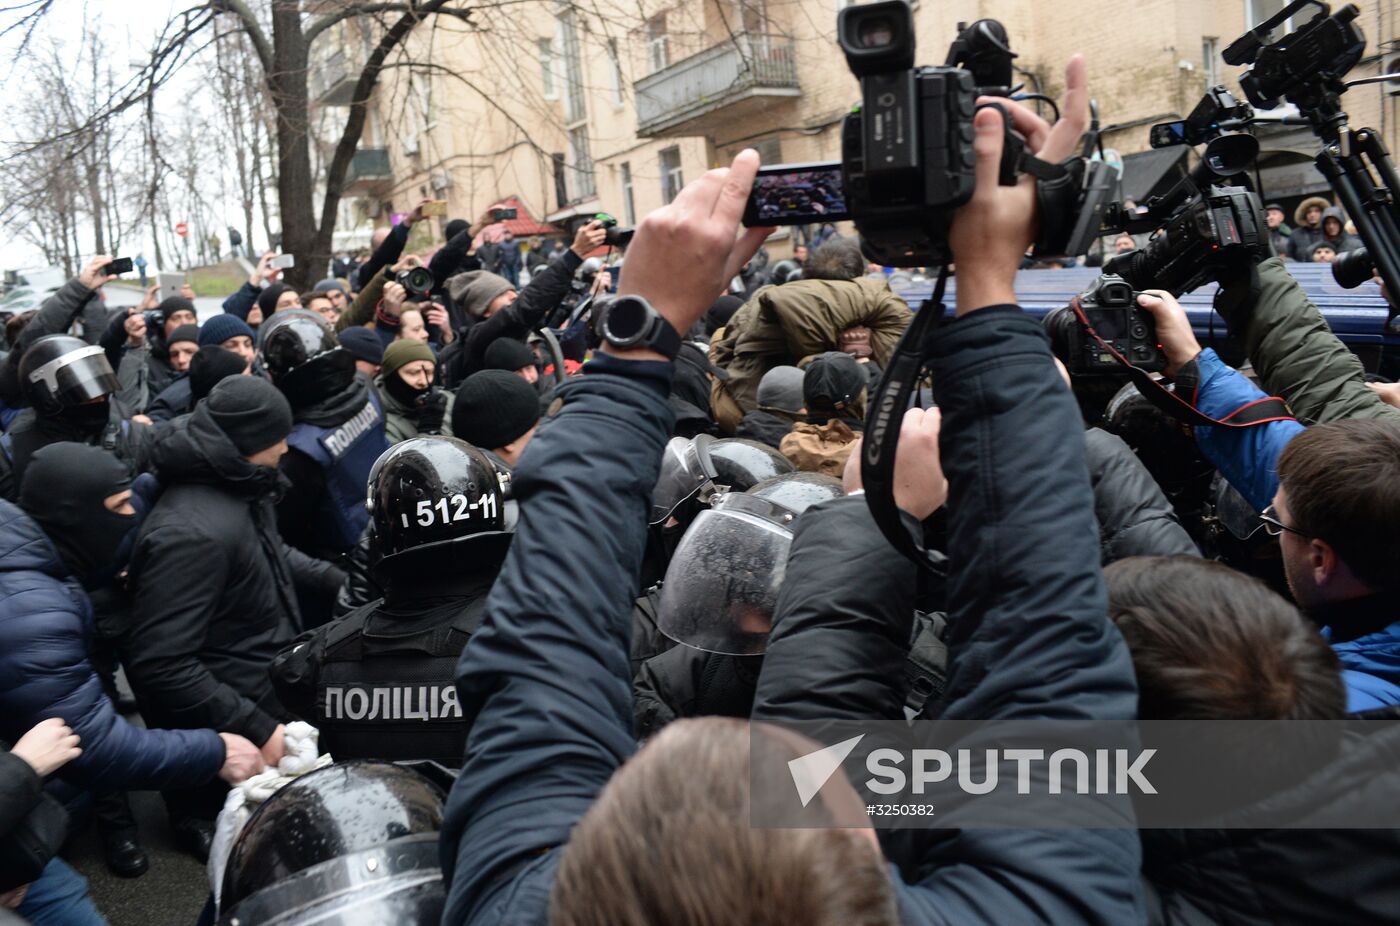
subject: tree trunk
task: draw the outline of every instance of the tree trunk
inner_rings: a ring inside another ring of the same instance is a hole
[[[288,285],[298,290],[306,289],[316,277],[312,274],[318,248],[314,209],[314,186],[311,168],[307,77],[308,47],[303,34],[298,0],[274,0],[272,6],[273,52],[274,67],[267,80],[277,114],[276,131],[278,158],[277,183],[282,235],[281,251],[295,255],[296,265],[283,274]]]

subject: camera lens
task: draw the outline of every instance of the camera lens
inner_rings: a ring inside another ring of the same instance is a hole
[[[860,47],[870,49],[877,49],[886,47],[893,43],[894,35],[894,27],[891,21],[882,17],[868,19],[860,24],[857,36]]]
[[[1371,279],[1374,272],[1374,265],[1365,247],[1337,254],[1331,266],[1334,279],[1342,288],[1352,289]]]

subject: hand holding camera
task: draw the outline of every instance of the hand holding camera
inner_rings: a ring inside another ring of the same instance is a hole
[[[1136,302],[1151,314],[1156,323],[1156,335],[1166,359],[1165,373],[1170,376],[1175,376],[1181,367],[1193,360],[1201,353],[1201,347],[1195,336],[1185,311],[1175,297],[1165,291],[1154,290],[1140,293]]]
[[[116,278],[116,275],[109,272],[109,265],[114,261],[110,255],[98,255],[90,260],[79,274],[78,281],[89,289],[95,291],[108,282]]]
[[[1036,235],[1036,179],[1023,174],[1014,187],[999,184],[1006,133],[1003,112],[1011,121],[1012,127],[1025,138],[1025,146],[1044,162],[1057,163],[1071,155],[1088,125],[1087,69],[1082,55],[1073,55],[1065,69],[1066,87],[1060,118],[1053,127],[1027,108],[1009,100],[979,97],[978,104],[999,103],[999,108],[981,108],[974,117],[976,168],[976,182],[972,198],[957,210],[948,238],[950,247],[957,256],[957,315],[987,306],[1016,302],[1013,284],[1021,260]]]
[[[586,258],[588,254],[603,244],[607,235],[607,230],[603,222],[596,219],[579,228],[571,248],[580,259]]]
[[[440,303],[429,303],[426,308],[425,319],[430,325],[435,326],[441,334],[443,344],[450,344],[456,335],[452,328],[449,313]]]
[[[391,280],[384,285],[380,306],[387,315],[397,318],[402,312],[407,301],[408,292],[402,284]]]

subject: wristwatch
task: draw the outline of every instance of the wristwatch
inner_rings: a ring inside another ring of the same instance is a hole
[[[682,344],[681,334],[645,299],[635,295],[625,295],[617,297],[605,306],[599,316],[597,330],[600,337],[614,348],[626,350],[643,348],[654,350],[673,360]]]

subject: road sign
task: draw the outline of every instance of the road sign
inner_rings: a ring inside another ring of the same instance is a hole
[[[182,222],[175,225],[175,233],[182,238],[188,235],[188,225]]]

